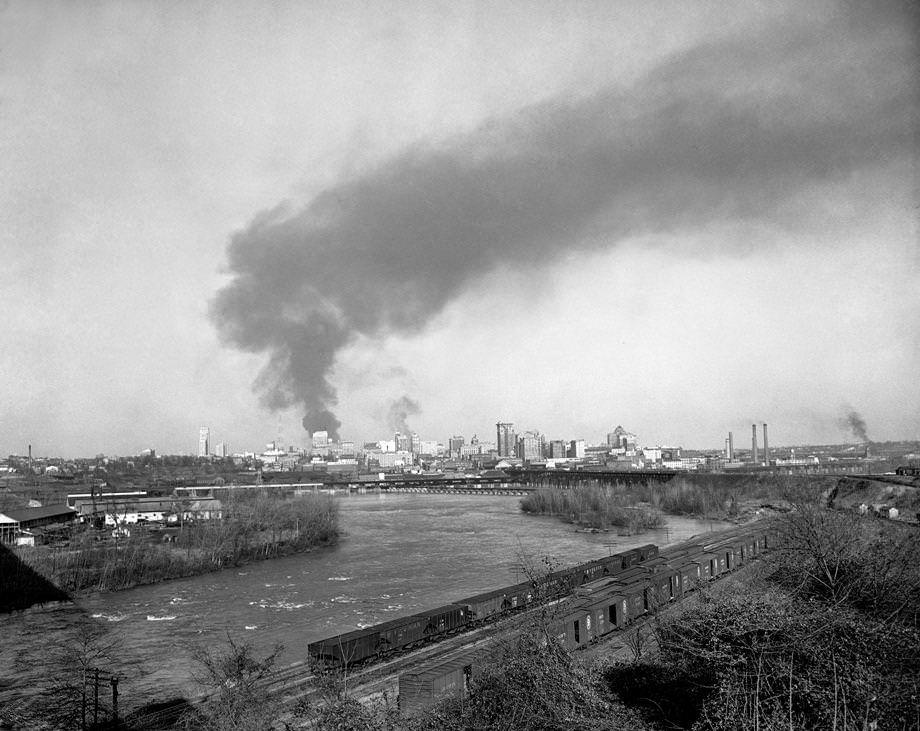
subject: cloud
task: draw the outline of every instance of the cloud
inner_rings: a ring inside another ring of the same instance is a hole
[[[672,232],[726,219],[769,217],[776,207],[815,186],[913,154],[917,124],[917,95],[903,57],[906,42],[887,25],[865,28],[842,14],[819,26],[767,27],[759,35],[712,43],[666,59],[632,89],[607,89],[582,98],[557,98],[489,122],[471,134],[437,146],[421,142],[370,171],[327,188],[303,206],[283,205],[260,215],[231,239],[227,254],[232,281],[214,298],[210,313],[225,343],[247,351],[268,354],[270,361],[254,385],[269,408],[303,407],[305,428],[337,431],[340,424],[331,410],[337,401],[329,379],[337,353],[358,335],[419,331],[481,273],[502,266],[540,267],[576,249],[611,247],[627,236],[653,232]]]

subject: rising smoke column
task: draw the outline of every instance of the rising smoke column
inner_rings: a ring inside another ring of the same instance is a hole
[[[404,395],[390,403],[387,415],[387,424],[390,429],[405,434],[410,434],[411,432],[408,422],[408,417],[419,414],[421,410],[420,404],[408,396]]]
[[[356,336],[417,332],[489,267],[546,265],[575,249],[610,247],[627,236],[692,228],[721,219],[770,217],[778,205],[825,182],[844,180],[856,171],[913,155],[917,100],[902,38],[888,28],[842,16],[810,29],[764,27],[758,35],[698,47],[664,61],[631,89],[608,89],[583,98],[554,99],[488,123],[474,133],[440,145],[420,143],[366,173],[334,184],[301,206],[283,205],[260,215],[231,239],[227,255],[232,280],[212,301],[211,315],[225,344],[268,356],[268,364],[254,385],[264,404],[273,409],[301,406],[306,430],[327,429],[334,438],[340,425],[330,408],[337,402],[329,378],[338,352]]]
[[[855,410],[850,410],[841,420],[841,425],[850,431],[854,437],[858,439],[860,443],[867,443],[870,441],[868,436],[866,423],[862,416]]]

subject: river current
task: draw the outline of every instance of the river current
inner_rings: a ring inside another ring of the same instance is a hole
[[[530,516],[521,513],[517,496],[382,494],[338,497],[342,535],[338,545],[309,553],[255,563],[222,572],[81,598],[73,605],[0,616],[0,702],[27,695],[44,672],[45,653],[83,617],[92,617],[119,642],[120,665],[109,669],[123,675],[121,691],[125,705],[195,693],[193,650],[224,642],[229,634],[235,641],[251,643],[259,654],[283,643],[282,664],[305,660],[308,642],[449,603],[483,591],[526,580],[522,565],[541,566],[544,559],[565,567],[648,543],[663,545],[723,527],[723,523],[668,516],[668,527],[633,536],[621,536],[614,533],[583,533],[555,518]]]

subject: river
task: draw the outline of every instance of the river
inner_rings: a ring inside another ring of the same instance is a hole
[[[282,664],[305,659],[309,641],[452,602],[475,593],[525,580],[521,564],[539,566],[545,557],[564,567],[648,543],[662,545],[722,527],[724,523],[668,516],[668,527],[631,537],[611,533],[581,533],[558,519],[521,514],[518,497],[465,495],[385,494],[339,497],[342,536],[338,545],[309,553],[255,563],[222,572],[81,598],[77,604],[0,616],[0,702],[28,694],[47,671],[44,659],[82,617],[93,617],[119,642],[121,662],[112,671],[123,675],[121,693],[126,709],[147,701],[195,693],[193,649],[222,643],[229,634],[236,641],[250,643],[261,653],[283,643]]]

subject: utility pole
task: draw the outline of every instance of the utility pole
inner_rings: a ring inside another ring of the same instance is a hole
[[[112,676],[110,680],[112,688],[112,720],[117,726],[118,718],[118,679],[116,676]]]
[[[98,725],[99,694],[99,671],[97,667],[94,671],[94,700],[93,723],[94,727]]]

